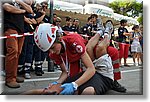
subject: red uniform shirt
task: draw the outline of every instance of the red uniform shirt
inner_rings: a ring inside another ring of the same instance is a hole
[[[62,37],[63,42],[64,40],[65,46],[66,51],[63,53],[59,55],[54,54],[50,54],[50,58],[57,64],[60,64],[64,62],[66,65],[66,57],[68,61],[68,62],[70,69],[69,67],[69,72],[71,77],[75,75],[81,71],[79,63],[81,57],[85,52],[86,47],[85,49],[84,39],[80,36],[81,35],[75,33],[71,33],[69,32],[68,34]],[[63,57],[63,61],[62,59]]]

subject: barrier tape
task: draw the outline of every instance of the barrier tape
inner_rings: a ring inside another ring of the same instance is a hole
[[[15,38],[21,37],[34,35],[34,32],[28,32],[30,33],[25,33],[21,35],[16,34],[12,34],[8,36],[6,36],[0,37],[0,39]],[[80,34],[82,37],[86,38],[90,38],[91,36]],[[119,42],[112,40],[111,40],[113,44],[116,43],[118,44]]]
[[[16,34],[12,34],[8,36],[1,36],[0,39],[15,38],[27,36],[30,36],[34,34],[33,32],[31,33],[25,33],[21,35]]]

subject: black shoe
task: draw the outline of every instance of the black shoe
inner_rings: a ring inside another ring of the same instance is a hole
[[[44,74],[44,71],[42,69],[41,73]]]
[[[126,64],[123,66],[128,67],[132,67],[130,65]]]
[[[42,76],[42,72],[40,71],[35,71],[35,74],[38,76]]]
[[[121,92],[125,93],[127,89],[124,87],[120,85],[122,84],[119,84],[115,79],[112,90],[119,92]]]
[[[31,65],[30,70],[32,72],[34,72],[35,71]]]
[[[18,68],[17,73],[19,75],[23,75],[25,73],[24,68]]]

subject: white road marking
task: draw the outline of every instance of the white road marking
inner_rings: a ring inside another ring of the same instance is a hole
[[[39,81],[43,81],[52,80],[56,80],[60,77],[56,77],[52,78],[46,78],[34,79],[25,79],[25,83],[26,82]]]
[[[136,69],[132,70],[126,70],[120,72],[123,73],[134,72],[144,70],[142,69]]]
[[[31,79],[25,79],[25,82],[30,82],[43,81],[49,81],[47,80],[51,81],[52,80],[56,80],[60,77],[54,77],[52,78],[45,78]],[[123,73],[135,72],[143,70],[144,69],[136,69],[132,70],[126,70],[120,72]],[[4,84],[6,82],[4,81],[0,81],[0,84]],[[50,73],[49,71],[48,73]]]
[[[25,79],[24,82],[33,82],[40,81],[44,81],[51,80],[49,81],[53,80],[56,80],[60,77],[55,77],[53,78],[44,78],[32,79]],[[0,81],[0,84],[4,84],[6,82],[4,81]]]

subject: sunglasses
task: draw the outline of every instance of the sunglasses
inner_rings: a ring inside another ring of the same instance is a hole
[[[49,6],[42,6],[44,9],[44,7],[47,8]]]

